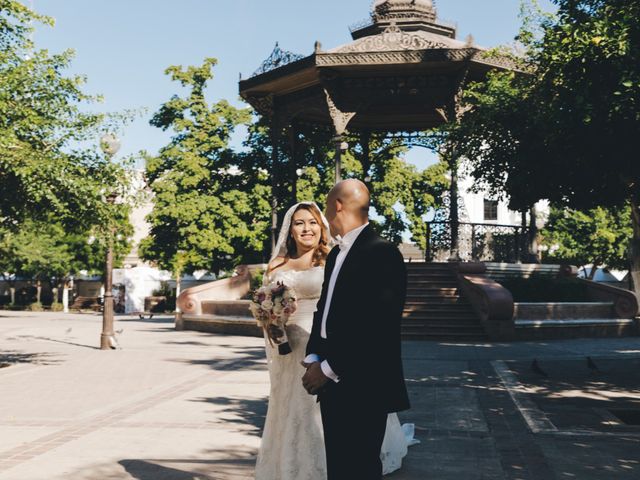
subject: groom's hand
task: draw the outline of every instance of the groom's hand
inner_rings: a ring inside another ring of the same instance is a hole
[[[313,395],[317,394],[322,387],[330,380],[323,372],[320,365],[320,362],[314,362],[307,367],[307,370],[302,379],[303,385],[305,389],[309,394]]]

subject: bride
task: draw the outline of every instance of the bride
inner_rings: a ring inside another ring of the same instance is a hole
[[[280,355],[267,339],[266,351],[271,385],[267,415],[255,472],[255,480],[326,480],[327,476],[322,424],[320,409],[315,397],[305,391],[300,380],[304,372],[300,364],[305,356],[305,349],[313,323],[313,314],[322,289],[324,264],[329,251],[330,237],[328,223],[318,206],[312,202],[301,202],[290,208],[285,216],[275,251],[266,273],[264,283],[281,282],[297,291],[298,309],[289,319],[286,327],[288,340],[292,350],[290,354]],[[399,422],[397,415],[393,413],[388,415],[386,432],[381,451],[384,475],[397,470],[407,452],[408,441]],[[358,441],[358,433],[354,431],[354,441]],[[274,337],[279,336],[277,331],[272,333]]]

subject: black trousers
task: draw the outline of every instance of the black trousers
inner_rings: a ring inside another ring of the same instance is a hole
[[[320,398],[327,462],[328,480],[380,480],[382,476],[382,464],[380,458],[380,452],[386,429],[387,413],[382,413],[368,409],[366,397],[361,394],[357,395],[350,394],[342,390],[338,384],[323,393]]]

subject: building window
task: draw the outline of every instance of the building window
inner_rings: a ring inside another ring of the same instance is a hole
[[[498,221],[498,201],[484,199],[484,221]]]

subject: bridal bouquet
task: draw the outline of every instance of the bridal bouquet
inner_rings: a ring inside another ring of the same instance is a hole
[[[285,326],[289,318],[297,310],[297,303],[295,291],[283,283],[279,282],[267,285],[260,288],[253,293],[252,299],[249,307],[251,312],[256,320],[258,325],[265,331],[271,345],[276,344],[281,355],[286,355],[292,351],[286,335]],[[278,332],[279,336],[275,336],[274,332]]]

